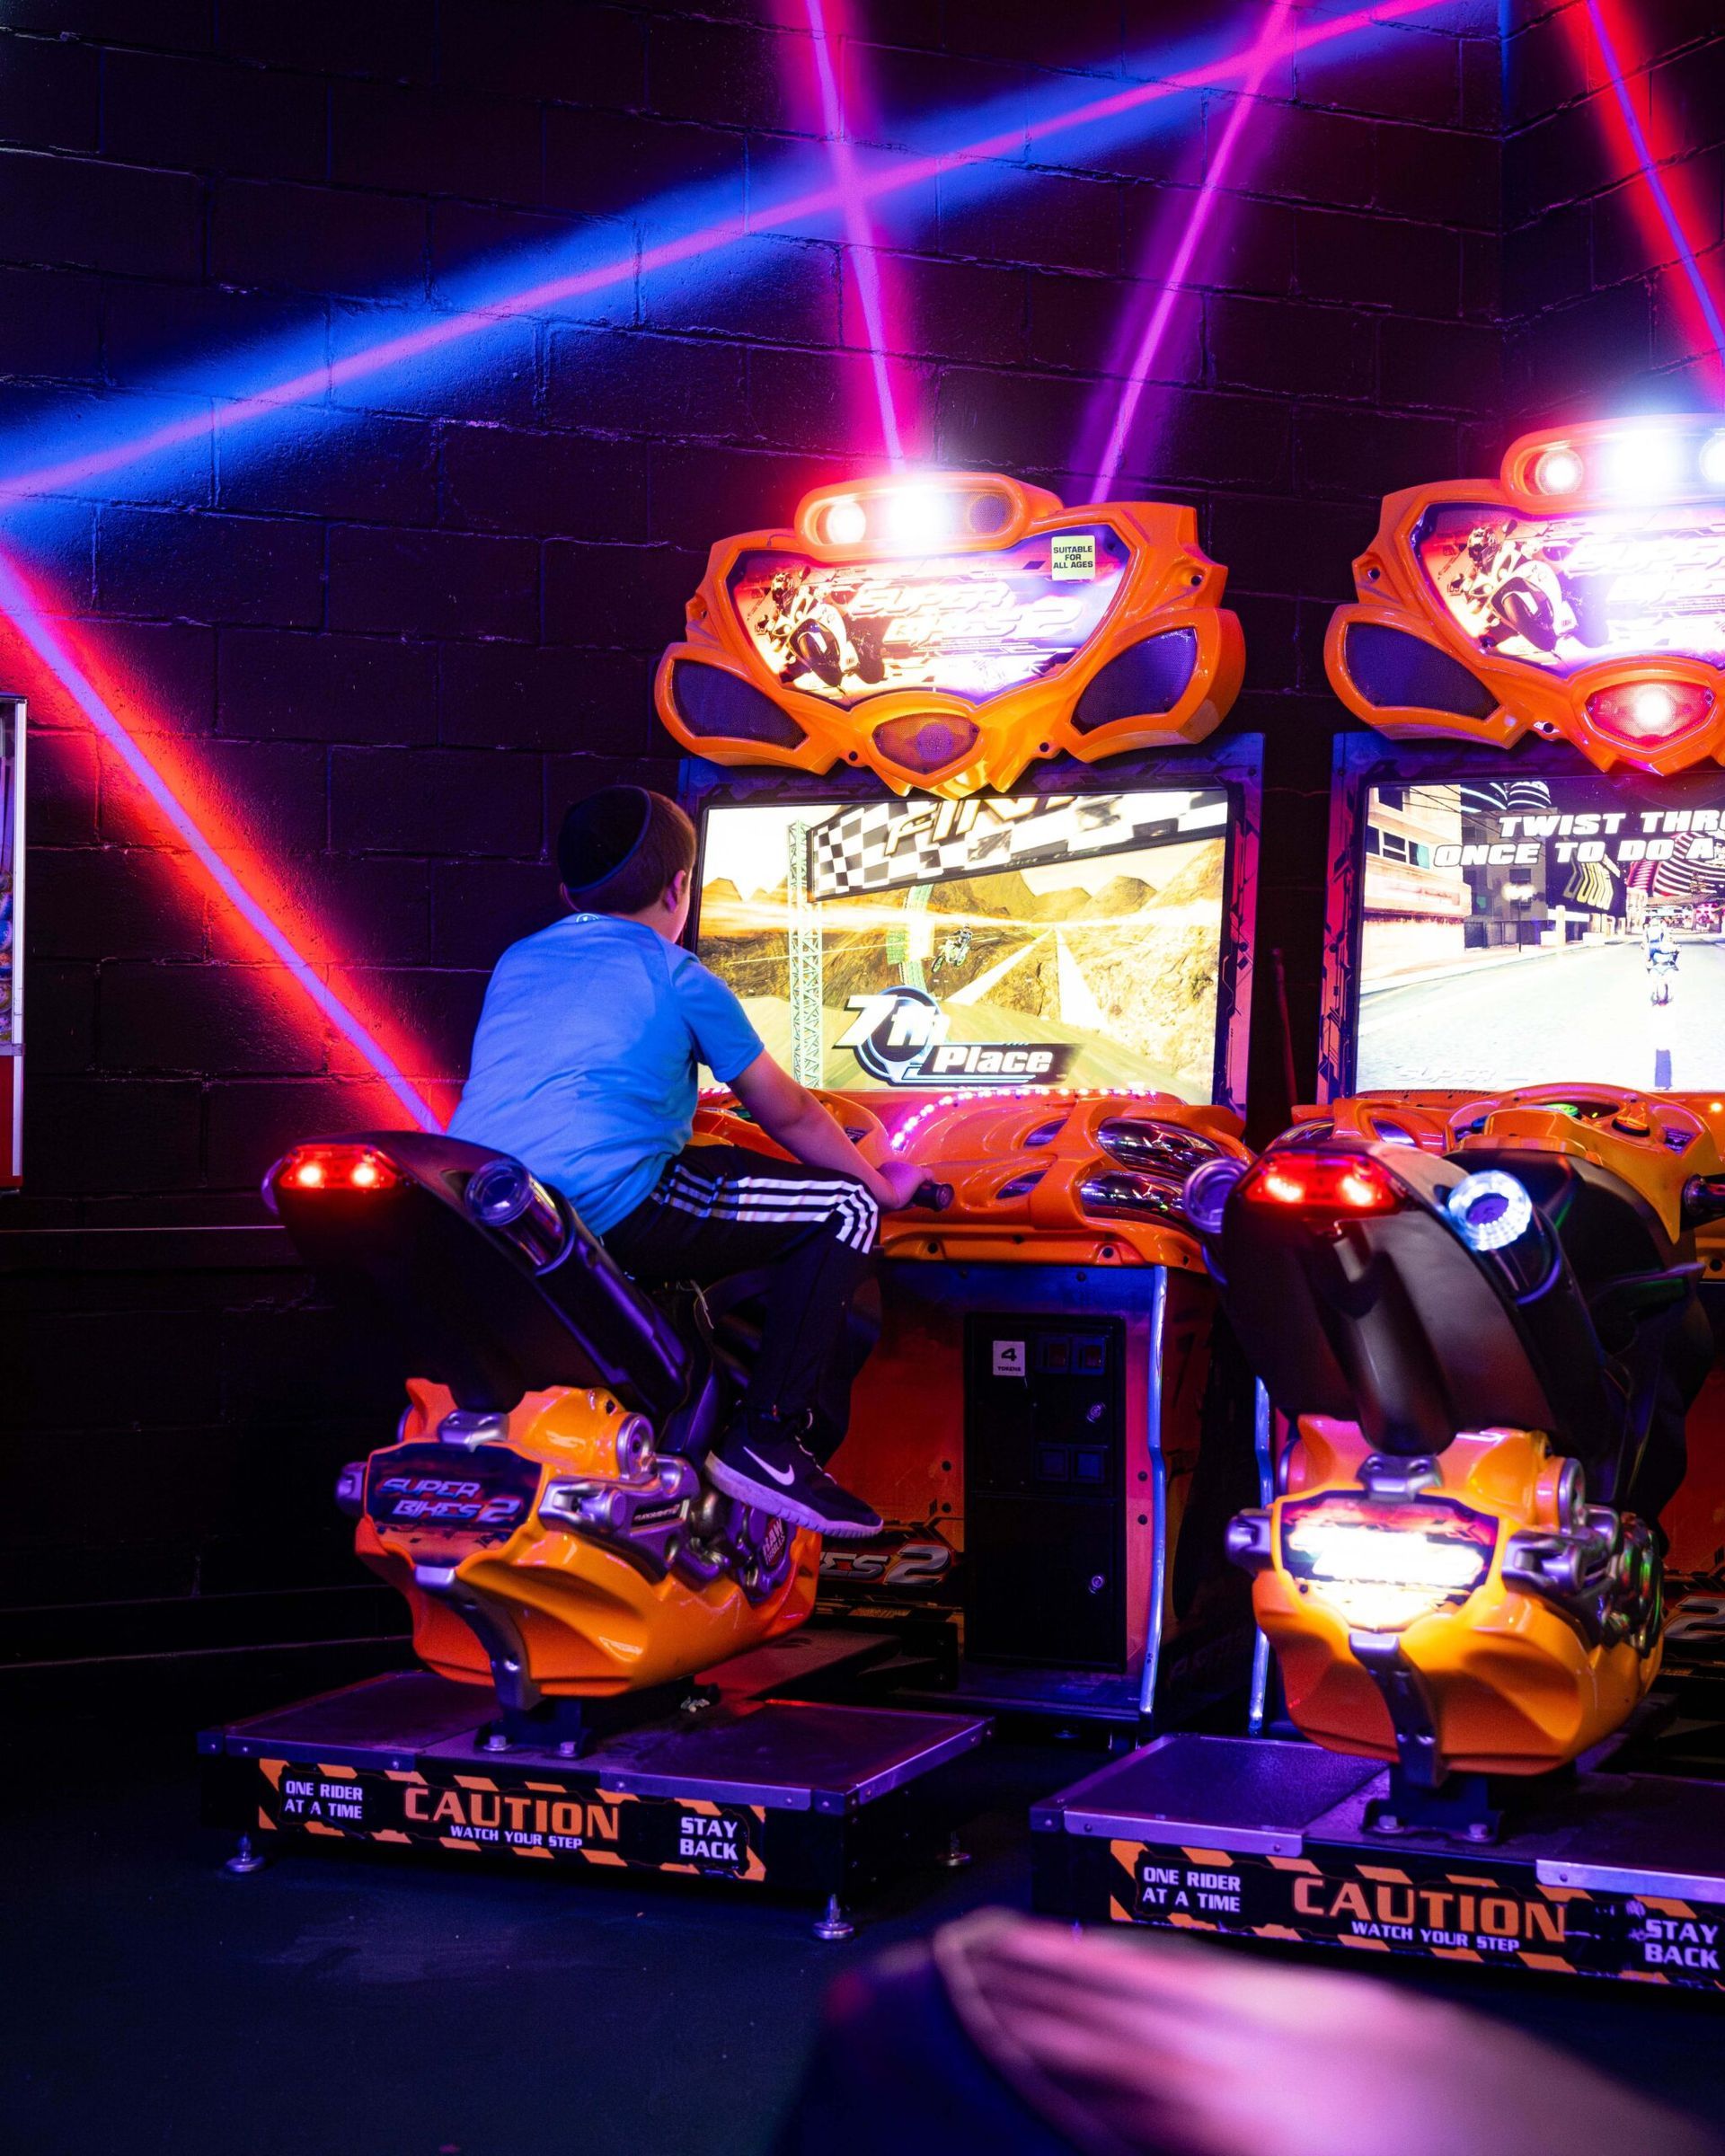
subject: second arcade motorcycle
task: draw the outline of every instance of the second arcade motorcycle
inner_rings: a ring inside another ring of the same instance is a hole
[[[1712,1338],[1698,1296],[1694,1228],[1725,1211],[1725,1167],[1705,1123],[1680,1102],[1600,1086],[1545,1086],[1464,1105],[1444,1121],[1400,1115],[1381,1098],[1348,1101],[1277,1141],[1253,1165],[1212,1163],[1186,1189],[1234,1328],[1291,1432],[1270,1503],[1233,1522],[1230,1553],[1254,1575],[1254,1611],[1278,1657],[1290,1719],[1321,1746],[1391,1763],[1390,1785],[1369,1823],[1380,1833],[1436,1829],[1488,1840],[1497,1832],[1506,1777],[1533,1778],[1566,1766],[1626,1721],[1658,1672],[1662,1629],[1660,1510],[1683,1479],[1685,1415],[1712,1362]]]
[[[495,1692],[497,1745],[552,1744],[574,1755],[606,1727],[677,1703],[697,1674],[798,1626],[813,1606],[820,1537],[723,1495],[706,1480],[701,1462],[741,1395],[764,1277],[742,1275],[704,1291],[650,1296],[620,1270],[565,1202],[508,1155],[439,1135],[392,1133],[296,1147],[270,1172],[265,1195],[326,1291],[411,1377],[396,1442],[345,1471],[338,1496],[356,1522],[357,1554],[407,1599],[417,1655],[438,1675]]]

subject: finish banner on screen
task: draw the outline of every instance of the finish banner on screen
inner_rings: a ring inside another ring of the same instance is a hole
[[[878,801],[828,816],[809,831],[808,879],[810,898],[819,900],[1069,861],[1088,855],[1174,844],[1224,832],[1227,819],[1226,795],[1215,791],[1005,797]]]

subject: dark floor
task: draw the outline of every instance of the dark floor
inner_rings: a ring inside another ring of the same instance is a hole
[[[0,2032],[8,2146],[43,2156],[757,2156],[791,2098],[827,1981],[851,1961],[984,1902],[1027,1904],[1026,1803],[1097,1763],[1077,1748],[1010,1743],[974,1764],[979,1814],[967,1834],[972,1867],[905,1879],[848,1946],[817,1945],[804,1909],[678,1885],[591,1884],[507,1869],[480,1876],[354,1859],[296,1856],[247,1879],[225,1876],[226,1840],[200,1830],[193,1772],[125,1738],[106,1761],[87,1721],[61,1736],[38,1733],[34,1764],[0,1830],[11,1915]],[[1725,2122],[1725,2022],[1710,2001],[1670,1993],[1415,1971],[1397,1975],[1507,2017],[1711,2119]]]

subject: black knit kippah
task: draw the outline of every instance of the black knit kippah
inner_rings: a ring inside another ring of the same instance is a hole
[[[635,853],[651,825],[652,798],[645,789],[626,783],[604,788],[571,807],[562,824],[556,854],[562,885],[571,896],[600,887],[618,872]]]

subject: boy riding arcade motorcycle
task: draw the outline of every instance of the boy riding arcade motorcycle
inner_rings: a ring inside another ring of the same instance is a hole
[[[1656,1674],[1661,1646],[1661,1543],[1654,1523],[1684,1474],[1684,1418],[1712,1361],[1712,1335],[1697,1297],[1693,1228],[1725,1210],[1725,1163],[1705,1123],[1680,1102],[1593,1086],[1530,1088],[1464,1108],[1422,1142],[1382,1099],[1342,1102],[1326,1122],[1297,1127],[1252,1164],[1211,1163],[1187,1185],[1187,1209],[1206,1243],[1231,1322],[1278,1409],[1296,1424],[1270,1504],[1232,1523],[1230,1553],[1254,1574],[1255,1613],[1278,1658],[1291,1719],[1325,1747],[1392,1763],[1390,1794],[1372,1820],[1378,1831],[1438,1825],[1488,1838],[1497,1826],[1483,1777],[1535,1775],[1566,1765],[1623,1724]]]

